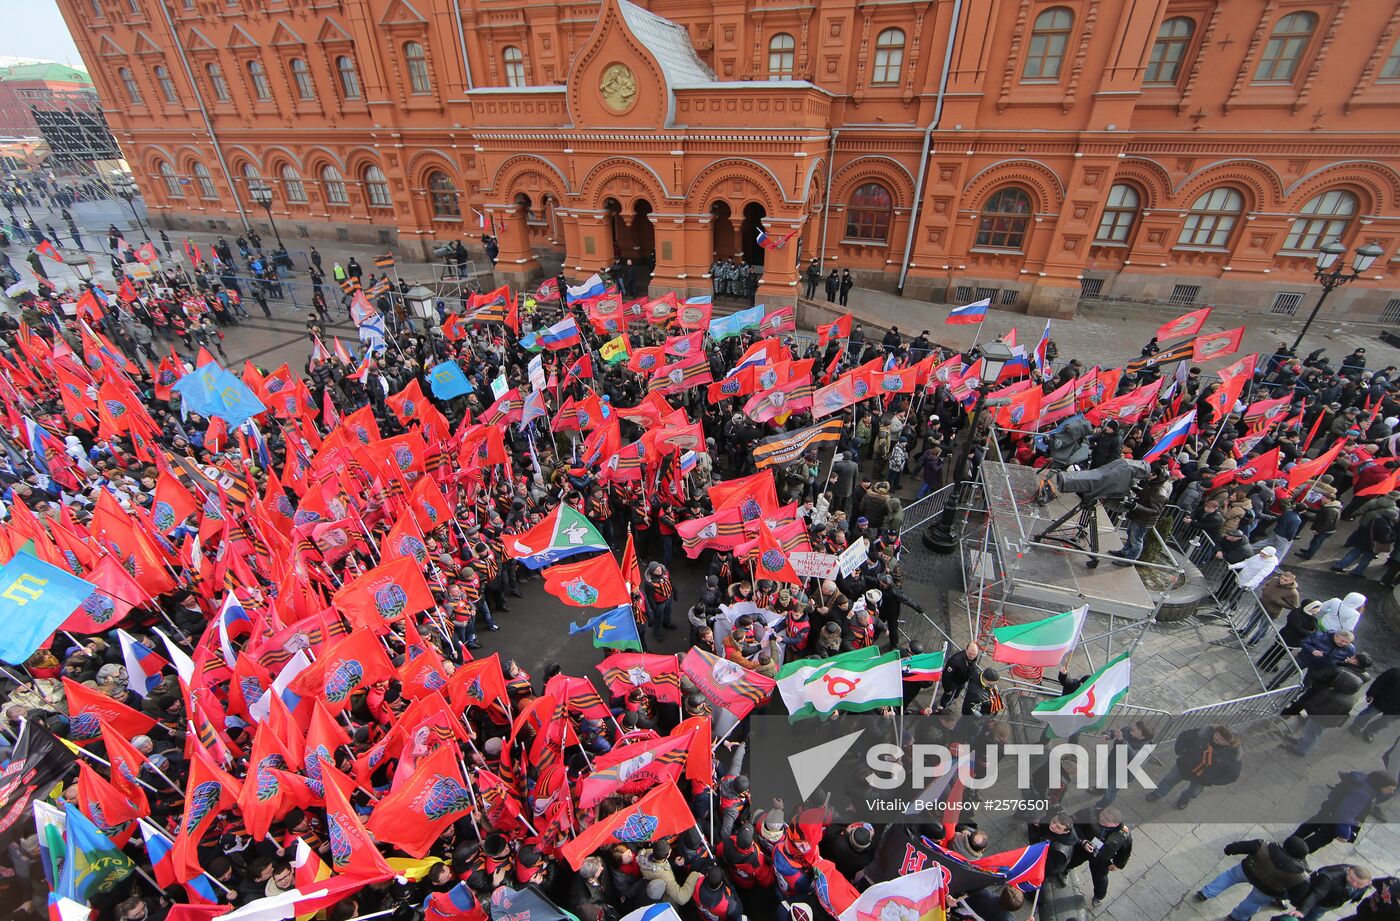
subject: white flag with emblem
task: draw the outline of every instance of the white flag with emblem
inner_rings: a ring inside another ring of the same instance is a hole
[[[1069,694],[1035,705],[1032,716],[1046,723],[1052,735],[1057,738],[1067,738],[1077,732],[1096,727],[1125,696],[1130,684],[1131,665],[1128,652],[1124,652],[1111,660],[1081,683],[1077,689]]]
[[[802,686],[802,694],[805,704],[817,714],[826,714],[835,710],[862,712],[886,706],[899,706],[903,701],[903,688],[899,651],[893,651],[881,656],[852,661],[843,657],[839,657],[809,676]]]

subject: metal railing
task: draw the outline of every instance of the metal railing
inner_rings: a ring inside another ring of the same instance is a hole
[[[1166,539],[1201,572],[1218,616],[1223,619],[1246,654],[1264,692],[1261,696],[1268,696],[1277,692],[1292,692],[1301,685],[1302,670],[1281,636],[1276,625],[1253,591],[1240,586],[1234,572],[1226,561],[1216,557],[1216,542],[1178,506],[1169,506],[1163,517],[1171,524],[1165,534]],[[1249,651],[1251,647],[1261,644],[1266,653],[1257,659]],[[1252,642],[1247,642],[1250,635],[1258,637]]]
[[[901,537],[926,525],[943,512],[956,484],[949,483],[912,502],[904,508],[904,518],[900,531]]]

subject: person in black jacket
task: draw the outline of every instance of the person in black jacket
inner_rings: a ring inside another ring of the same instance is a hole
[[[1221,786],[1233,783],[1240,777],[1242,766],[1240,740],[1228,726],[1220,725],[1189,730],[1178,737],[1175,746],[1175,764],[1146,798],[1151,802],[1165,798],[1179,782],[1186,781],[1186,788],[1175,803],[1177,809],[1184,809],[1208,786]]]
[[[1296,829],[1294,834],[1303,839],[1314,853],[1338,838],[1348,842],[1354,842],[1362,825],[1378,802],[1384,802],[1394,796],[1397,786],[1396,778],[1385,771],[1362,772],[1348,771],[1339,774],[1339,781],[1331,789],[1316,813]]]
[[[1076,815],[1074,830],[1080,840],[1079,845],[1069,863],[1068,871],[1087,862],[1093,883],[1092,907],[1097,908],[1107,896],[1109,873],[1125,869],[1131,856],[1132,844],[1131,832],[1116,808],[1110,807],[1094,813],[1087,808]]]
[[[1349,732],[1364,739],[1367,743],[1375,741],[1376,728],[1391,722],[1391,718],[1400,715],[1400,667],[1392,667],[1383,672],[1375,678],[1364,694],[1368,705],[1357,713],[1348,727]]]
[[[993,716],[1005,708],[999,691],[1000,673],[994,668],[988,667],[980,671],[969,681],[962,708],[962,715]]]
[[[1353,914],[1341,921],[1400,921],[1400,877],[1383,877],[1371,880],[1372,892],[1363,899]]]
[[[1318,869],[1310,876],[1307,895],[1288,914],[1306,921],[1317,921],[1327,912],[1340,908],[1349,903],[1359,903],[1371,886],[1372,874],[1368,869],[1357,865],[1337,864]]]
[[[833,269],[826,278],[824,285],[826,294],[826,298],[829,303],[836,301],[837,292],[840,285],[840,276],[837,270]]]
[[[936,711],[944,711],[960,695],[975,671],[981,671],[978,662],[981,652],[977,643],[970,643],[964,648],[953,653],[947,657],[942,675],[942,693]]]
[[[1090,439],[1091,450],[1090,461],[1090,468],[1098,468],[1121,458],[1122,450],[1122,443],[1117,420],[1110,419],[1104,423],[1101,430]]]
[[[1213,899],[1232,887],[1246,883],[1251,886],[1250,893],[1226,916],[1231,921],[1248,921],[1257,912],[1277,899],[1286,899],[1296,904],[1308,895],[1309,871],[1306,859],[1310,852],[1307,843],[1294,835],[1279,843],[1258,839],[1240,840],[1223,848],[1226,855],[1246,855],[1243,860],[1227,869],[1195,894],[1199,902]]]

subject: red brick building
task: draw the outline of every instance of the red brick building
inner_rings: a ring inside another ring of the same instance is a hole
[[[32,107],[49,108],[75,107],[84,112],[94,108],[91,79],[82,70],[54,63],[35,63],[0,68],[0,138],[38,137],[40,133],[32,113]]]
[[[953,302],[985,296],[1038,313],[1069,313],[1083,293],[1179,303],[1228,303],[1285,313],[1312,299],[1314,255],[1325,240],[1380,244],[1385,255],[1333,303],[1355,318],[1400,317],[1396,278],[1400,254],[1400,3],[1345,0],[907,0],[794,5],[768,0],[651,0],[650,10],[624,0],[524,5],[482,0],[59,0],[157,221],[176,230],[263,224],[246,182],[260,176],[275,188],[274,213],[286,235],[379,242],[422,253],[438,242],[480,235],[478,214],[490,215],[500,238],[499,276],[523,280],[560,266],[581,277],[621,256],[656,262],[651,291],[706,291],[711,260],[737,253],[765,264],[759,298],[774,304],[796,296],[799,264],[819,255],[827,267],[851,268],[865,284]],[[796,234],[785,249],[765,252],[754,243],[760,224],[771,235]]]

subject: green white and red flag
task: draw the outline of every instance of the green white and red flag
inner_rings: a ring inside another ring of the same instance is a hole
[[[1029,623],[1012,625],[992,630],[995,641],[993,659],[999,662],[1045,668],[1058,667],[1078,641],[1088,610],[1086,605],[1073,610]]]

